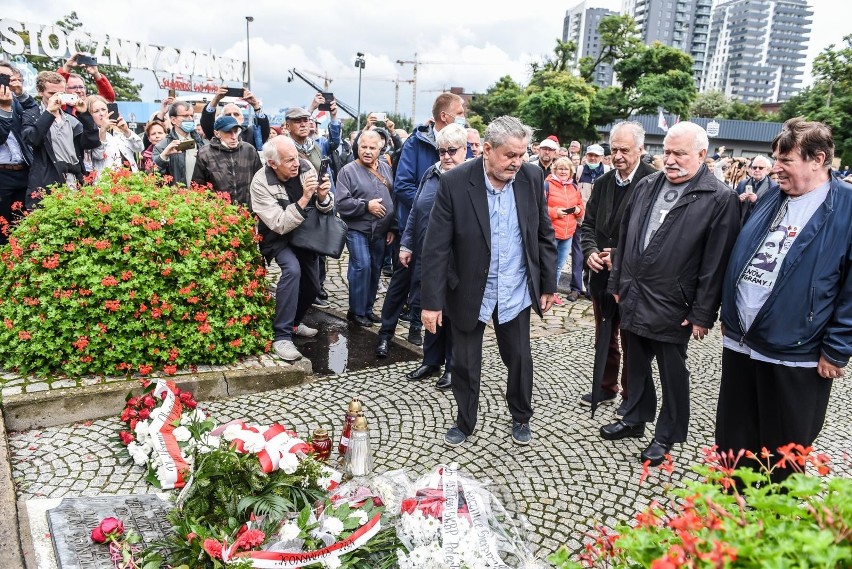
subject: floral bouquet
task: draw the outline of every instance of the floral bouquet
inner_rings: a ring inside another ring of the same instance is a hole
[[[534,568],[543,567],[533,556],[511,518],[497,499],[478,482],[458,472],[458,465],[454,463],[448,466],[441,465],[415,483],[416,491],[402,501],[400,517],[397,526],[397,536],[404,546],[396,552],[400,569],[412,569],[457,567],[467,569],[485,569]]]
[[[209,434],[214,425],[198,407],[190,392],[180,390],[173,381],[161,380],[154,383],[144,380],[145,389],[141,395],[128,397],[120,418],[128,427],[119,433],[119,437],[136,465],[148,467],[147,480],[154,486],[164,489],[179,488],[185,486],[185,479],[195,459],[195,454],[208,452],[218,447],[219,439]]]

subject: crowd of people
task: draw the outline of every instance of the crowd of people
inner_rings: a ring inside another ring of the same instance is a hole
[[[652,440],[639,454],[640,460],[658,465],[688,433],[690,403],[687,358],[689,342],[703,339],[721,314],[724,348],[716,433],[720,448],[759,450],[793,442],[810,445],[822,427],[833,378],[841,377],[852,352],[852,187],[831,170],[834,148],[830,130],[823,124],[790,119],[771,145],[772,156],[726,157],[724,147],[711,157],[705,129],[685,120],[668,129],[660,156],[647,155],[642,124],[628,120],[615,124],[606,143],[571,141],[565,148],[553,134],[533,142],[533,130],[514,117],[496,117],[482,133],[468,126],[462,97],[444,92],[435,99],[430,119],[409,134],[371,112],[364,127],[344,140],[335,102],[318,93],[307,107],[290,107],[281,126],[271,126],[256,95],[245,89],[239,102],[220,105],[228,90],[223,87],[199,113],[190,103],[168,97],[138,136],[115,110],[113,88],[95,66],[79,66],[73,56],[58,71],[38,73],[36,98],[23,92],[20,73],[7,61],[0,61],[0,138],[0,222],[4,239],[17,214],[14,202],[31,211],[53,184],[81,184],[84,176],[123,167],[168,175],[173,183],[209,185],[256,215],[261,251],[274,278],[273,353],[288,363],[302,358],[293,338],[318,334],[302,320],[311,306],[327,306],[324,248],[305,245],[307,227],[330,227],[319,220],[343,220],[348,254],[348,319],[356,326],[379,327],[375,357],[388,357],[400,319],[409,320],[408,341],[423,346],[423,363],[405,377],[412,382],[434,377],[436,389],[451,389],[456,403],[455,421],[444,437],[448,445],[462,445],[476,429],[481,376],[482,340],[486,324],[492,320],[500,355],[507,369],[506,399],[512,420],[511,437],[518,445],[530,443],[534,373],[530,347],[530,311],[543,315],[552,305],[587,297],[592,302],[601,366],[580,404],[616,403],[616,421],[599,428],[606,440],[643,437],[648,423],[655,423]],[[321,104],[330,109],[327,135],[319,136],[313,116]],[[557,280],[570,259],[570,284],[564,300],[557,294]],[[391,277],[379,314],[376,309],[382,273]],[[99,91],[88,96],[78,67],[84,67]],[[658,409],[652,362],[659,368],[662,402]]]

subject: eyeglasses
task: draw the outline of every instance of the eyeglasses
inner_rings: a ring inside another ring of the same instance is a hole
[[[85,91],[85,86],[83,85],[79,85],[75,86],[66,86],[66,91]]]
[[[443,156],[447,154],[451,157],[455,155],[459,148],[455,147],[450,147],[445,149],[443,148],[439,148],[438,150],[439,156],[443,157]]]
[[[756,170],[763,170],[767,168],[760,166],[759,166],[751,166],[751,169]]]

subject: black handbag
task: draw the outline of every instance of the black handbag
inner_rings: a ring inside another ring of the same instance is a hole
[[[315,207],[310,206],[304,210],[304,220],[300,226],[293,231],[290,243],[293,246],[337,259],[341,257],[345,245],[348,228],[345,222],[340,219],[333,211],[326,214],[318,212]]]

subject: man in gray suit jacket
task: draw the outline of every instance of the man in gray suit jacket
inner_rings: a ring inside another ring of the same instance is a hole
[[[529,444],[531,436],[533,366],[530,348],[530,306],[540,315],[550,309],[556,289],[556,248],[543,190],[543,178],[540,168],[525,164],[522,159],[533,130],[513,117],[503,116],[492,121],[486,129],[482,156],[459,166],[443,176],[432,211],[423,249],[429,253],[430,265],[422,277],[422,320],[426,329],[433,333],[438,325],[451,326],[454,353],[452,390],[457,404],[456,424],[445,434],[445,442],[453,447],[462,444],[476,427],[480,384],[482,339],[487,320],[493,318],[501,358],[508,369],[507,402],[513,419],[512,438],[517,444]]]

